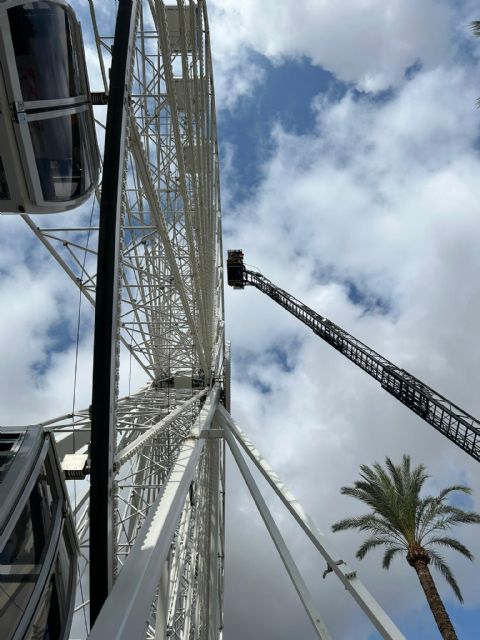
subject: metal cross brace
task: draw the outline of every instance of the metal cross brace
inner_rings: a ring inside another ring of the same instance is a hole
[[[385,640],[406,640],[405,637],[383,609],[368,591],[357,576],[357,572],[351,569],[345,561],[340,561],[340,555],[332,546],[330,542],[317,528],[312,520],[270,467],[260,453],[237,426],[231,416],[220,404],[215,417],[218,424],[222,425],[225,430],[226,438],[230,445],[229,434],[233,434],[238,442],[250,458],[274,491],[326,561],[328,566],[337,576]]]

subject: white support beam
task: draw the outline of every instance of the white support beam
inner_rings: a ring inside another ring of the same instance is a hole
[[[169,592],[169,602],[167,614],[167,623],[166,628],[172,635],[175,623],[175,617],[178,612],[178,602],[185,570],[187,557],[189,548],[189,539],[192,511],[191,497],[187,496],[175,538],[175,543],[172,547],[170,556],[171,562],[169,580],[170,587]],[[157,622],[158,620],[158,611],[157,613]]]
[[[91,431],[90,426],[86,427],[81,427],[74,430],[72,432],[63,434],[60,432],[55,435],[56,450],[60,460],[63,460],[67,454],[75,454],[83,447],[89,444],[91,439]]]
[[[220,618],[218,593],[219,575],[219,497],[220,497],[218,480],[219,476],[220,450],[218,441],[212,440],[207,443],[209,458],[211,480],[209,490],[209,512],[208,516],[209,520],[209,560],[208,593],[209,622],[208,629],[208,640],[217,640],[220,628]]]
[[[131,116],[130,129],[130,150],[135,160],[136,167],[145,191],[145,195],[155,221],[159,235],[162,241],[165,253],[176,288],[180,297],[187,322],[199,348],[199,354],[203,369],[208,372],[205,346],[205,342],[199,334],[195,320],[191,312],[191,303],[188,298],[167,227],[154,186],[147,160],[136,121]],[[192,269],[196,268],[192,264]]]
[[[169,560],[168,557],[164,564],[164,568],[160,580],[158,588],[156,608],[155,629],[155,640],[164,640],[166,635],[167,629],[168,604],[169,602]]]
[[[144,640],[146,623],[174,536],[190,485],[196,473],[199,460],[206,441],[198,437],[201,428],[207,428],[211,423],[217,407],[219,398],[219,386],[215,385],[211,390],[190,435],[184,442],[164,488],[150,510],[120,573],[89,635],[89,640],[104,640],[109,637],[118,640]]]
[[[317,637],[321,640],[331,640],[331,637],[324,623],[317,612],[311,595],[287,546],[250,471],[237,446],[231,432],[226,427],[225,437],[237,465],[272,539],[305,610]]]
[[[159,34],[159,41],[164,63],[164,74],[171,113],[171,123],[175,143],[180,191],[184,202],[185,224],[185,229],[193,272],[193,278],[198,296],[198,301],[200,308],[200,314],[204,321],[204,329],[207,333],[206,337],[206,347],[211,351],[211,327],[205,325],[206,317],[205,312],[204,297],[208,293],[206,289],[211,281],[204,281],[202,287],[199,286],[198,269],[202,264],[210,264],[209,259],[203,255],[197,256],[193,229],[192,214],[187,186],[186,171],[184,153],[184,142],[181,135],[174,78],[171,60],[172,54],[170,50],[165,5],[162,0],[155,0],[156,14],[152,15],[157,18],[157,27]],[[183,15],[183,6],[179,10],[180,34],[180,41],[183,41],[183,50],[182,59],[186,60],[185,37],[182,23]],[[203,165],[202,171],[209,185],[211,181],[211,177],[208,171],[208,165]],[[190,125],[187,137],[189,144],[193,146],[192,130]],[[191,115],[188,119],[191,126],[192,119]],[[189,93],[188,82],[187,83],[187,93]],[[202,211],[203,216],[207,211]]]
[[[76,276],[72,269],[68,265],[56,249],[55,249],[42,231],[32,220],[27,214],[22,214],[22,218],[33,232],[65,272],[72,281],[80,290],[84,296],[90,303],[95,308],[95,300],[84,284],[82,279]],[[119,339],[150,378],[154,377],[132,348],[123,335],[120,335]]]
[[[171,423],[189,409],[197,402],[206,395],[207,391],[206,390],[202,390],[170,413],[164,418],[120,451],[118,453],[116,457],[116,462],[119,467],[140,450],[145,445],[161,431],[168,427]]]
[[[222,425],[226,433],[231,432],[266,480],[302,529],[326,561],[328,568],[334,572],[385,640],[406,640],[405,637],[383,609],[360,581],[356,572],[344,561],[324,534],[320,532],[310,517],[303,509],[297,500],[288,490],[260,453],[237,426],[231,416],[220,404],[216,416],[218,423]]]

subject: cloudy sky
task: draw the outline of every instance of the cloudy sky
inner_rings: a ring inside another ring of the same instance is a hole
[[[479,135],[480,112],[474,104],[480,92],[479,45],[470,35],[469,22],[478,17],[476,2],[429,0],[346,0],[340,3],[309,0],[256,1],[211,0],[209,4],[222,161],[223,210],[226,248],[244,248],[247,263],[475,415],[479,415],[480,349],[476,337],[480,310]],[[428,489],[433,492],[446,484],[464,482],[476,490],[468,505],[480,509],[480,472],[475,462],[382,391],[380,386],[255,289],[226,292],[226,324],[233,355],[232,413],[325,533],[337,519],[363,511],[353,500],[339,495],[340,488],[356,480],[359,465],[410,454],[414,462],[426,464],[431,474]],[[225,638],[281,640],[314,637],[291,584],[231,462],[229,476],[225,610]],[[380,552],[359,563],[354,556],[362,537],[355,533],[329,534],[343,557],[358,569],[360,578],[409,639],[432,640],[439,636],[413,570],[401,559],[387,572],[382,569]],[[324,564],[265,487],[264,491],[312,591],[319,610],[334,638],[353,640],[379,637],[332,574],[322,581]],[[477,637],[480,609],[479,566],[454,555],[448,557],[465,595],[465,604],[460,607],[440,577],[438,585],[461,639]],[[465,526],[457,535],[479,556],[479,531]]]
[[[480,17],[477,3],[469,0],[345,0],[336,3],[323,0],[209,0],[220,146],[225,248],[243,248],[248,264],[473,414],[480,415],[479,385],[480,245],[480,112],[475,105],[480,92],[480,44],[470,36],[469,21]],[[480,466],[389,396],[372,380],[256,290],[226,291],[226,325],[233,352],[232,414],[349,563],[409,639],[432,640],[439,637],[413,570],[400,559],[385,573],[378,553],[359,563],[354,556],[362,538],[354,533],[329,534],[332,522],[362,510],[338,492],[357,478],[359,465],[410,454],[415,463],[425,462],[431,474],[428,489],[433,492],[450,483],[469,483],[475,494],[462,504],[480,510]],[[28,423],[70,410],[79,294],[19,218],[2,217],[0,240],[0,293],[3,310],[0,327],[2,423]],[[231,460],[228,478],[225,639],[306,640],[314,636],[293,589]],[[325,565],[264,485],[260,483],[311,589],[319,611],[335,639],[372,640],[379,637],[333,575],[321,580]],[[466,602],[461,607],[441,578],[437,582],[460,638],[476,638],[480,609],[479,530],[466,527],[457,534],[479,559],[474,563],[448,555]],[[83,302],[78,380],[90,380],[91,314]],[[77,384],[77,407],[89,405],[90,384]]]

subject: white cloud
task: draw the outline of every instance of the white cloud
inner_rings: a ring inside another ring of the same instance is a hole
[[[440,0],[425,0],[421,3],[410,0],[353,0],[335,3],[315,0],[284,0],[280,3],[273,0],[244,0],[240,3],[233,0],[212,0],[210,6],[215,73],[220,106],[230,107],[239,96],[252,94],[255,84],[261,80],[252,53],[262,54],[275,64],[280,64],[288,58],[307,58],[313,63],[333,73],[340,81],[351,83],[362,91],[376,92],[401,85],[407,70],[418,63],[427,69],[434,68],[447,54],[452,34],[452,9],[447,2]]]
[[[44,247],[36,239],[21,219],[16,216],[2,216],[2,238],[0,256],[0,267],[2,274],[0,281],[0,294],[3,312],[0,321],[0,334],[1,372],[0,403],[2,407],[1,424],[25,424],[38,422],[69,411],[72,407],[75,360],[75,346],[78,306],[78,291],[61,270],[57,267]],[[84,300],[80,335],[77,409],[88,405],[91,390],[90,385],[91,373],[90,369],[91,349],[90,338],[92,311]]]

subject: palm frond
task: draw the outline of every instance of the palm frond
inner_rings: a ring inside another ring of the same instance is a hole
[[[372,537],[364,541],[357,551],[356,554],[357,559],[362,560],[368,552],[379,546],[384,545],[388,545],[392,542],[387,538],[376,537]]]
[[[397,498],[406,494],[408,489],[410,470],[410,457],[405,455],[404,454],[402,461],[402,465],[395,465],[388,456],[386,459],[386,466],[389,472],[391,481],[390,482],[391,485]]]
[[[463,603],[463,597],[457,582],[451,570],[447,564],[442,556],[436,552],[432,550],[428,550],[432,563],[436,569],[440,571],[443,576],[454,592],[460,602]]]
[[[415,533],[417,541],[420,542],[424,536],[425,531],[428,526],[431,525],[432,516],[435,512],[436,508],[436,499],[431,496],[427,496],[418,502],[416,516]]]
[[[384,493],[380,485],[370,484],[363,481],[356,481],[354,487],[342,487],[341,492],[344,495],[357,499],[366,504],[375,512],[385,517],[390,519],[395,517],[391,508],[392,498]]]
[[[435,537],[428,540],[423,546],[428,547],[431,545],[439,545],[444,547],[451,548],[455,550],[463,555],[471,561],[475,558],[468,548],[459,541],[453,538],[445,537]]]
[[[449,517],[449,522],[452,524],[480,524],[480,513],[475,512],[471,511],[465,511],[459,508],[455,507],[451,507],[448,509]]]
[[[469,496],[472,492],[471,488],[467,486],[463,485],[453,485],[448,487],[447,487],[440,492],[438,496],[438,499],[442,500],[450,493],[454,491],[459,491],[468,494]]]
[[[402,482],[403,476],[401,468],[393,464],[393,463],[387,455],[385,464],[395,485],[397,489],[402,489]],[[403,456],[403,463],[410,464],[410,460],[409,456]]]
[[[421,545],[425,539],[433,533],[447,531],[457,524],[473,524],[480,523],[480,514],[472,511],[467,511],[449,504],[445,501],[448,495],[453,491],[458,490],[469,493],[469,488],[462,485],[456,485],[445,488],[437,497],[430,496],[426,497],[419,503],[416,527],[417,540]]]
[[[395,527],[385,518],[372,514],[366,514],[362,516],[347,518],[332,525],[332,531],[336,532],[351,529],[358,529],[361,531],[367,531],[375,537],[388,537],[391,542],[396,542],[400,544],[404,544],[405,540]]]
[[[409,455],[404,455],[400,465],[396,465],[387,456],[385,467],[376,462],[371,466],[361,465],[360,480],[356,480],[353,487],[342,487],[341,493],[359,500],[366,504],[378,515],[390,523],[392,529],[400,533],[403,538],[411,543],[415,540],[417,520],[416,516],[419,500],[419,493],[428,475],[424,466],[420,465],[412,469]]]
[[[386,534],[399,534],[386,519],[371,513],[365,515],[348,518],[345,519],[333,524],[331,529],[334,531],[344,530],[352,528],[357,528],[362,531],[370,531],[374,533]]]
[[[401,552],[406,550],[405,547],[397,546],[392,546],[386,550],[383,558],[382,565],[383,569],[389,569],[391,562],[395,555]]]
[[[443,505],[437,507],[424,528],[422,539],[423,539],[435,532],[447,531],[455,525],[462,524],[480,524],[480,514],[475,512],[467,512],[455,507],[443,504]]]
[[[409,456],[404,456],[404,461],[402,467],[402,472],[405,478],[404,482],[415,495],[418,496],[426,480],[430,477],[426,470],[426,467],[422,464],[420,464],[412,470],[410,468],[410,461]]]
[[[359,527],[359,523],[362,518],[354,517],[346,518],[337,522],[332,524],[331,528],[333,532],[343,531],[349,529],[355,529]]]

